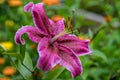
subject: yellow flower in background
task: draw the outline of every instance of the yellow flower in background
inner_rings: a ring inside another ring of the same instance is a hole
[[[0,44],[7,50],[11,50],[13,47],[13,43],[11,42],[1,42]]]
[[[15,70],[14,67],[10,66],[9,67],[5,67],[2,71],[3,74],[9,76],[7,75],[11,76],[15,74]]]
[[[4,4],[5,0],[0,0],[0,4]]]
[[[0,80],[11,80],[8,78],[4,78],[0,77]]]
[[[59,15],[55,15],[50,18],[54,21],[55,21],[55,22],[60,20],[64,18],[64,17]]]
[[[42,0],[43,3],[47,5],[56,5],[60,4],[60,1],[58,0]]]
[[[14,25],[15,24],[13,20],[6,20],[5,22],[5,26],[8,27],[13,27]]]
[[[5,59],[1,57],[0,58],[0,65],[3,65],[5,63]]]
[[[22,0],[8,0],[9,5],[12,7],[21,6],[22,4]]]

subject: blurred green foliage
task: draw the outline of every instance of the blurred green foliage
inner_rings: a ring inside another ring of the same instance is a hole
[[[91,39],[96,35],[94,35],[101,26],[102,25],[104,25],[104,29],[100,30],[96,37],[94,39],[90,44],[90,48],[91,48],[93,52],[92,55],[80,56],[80,59],[82,63],[83,67],[83,73],[79,76],[75,77],[77,78],[72,79],[71,76],[70,72],[65,69],[61,68],[59,68],[53,71],[51,71],[47,73],[43,72],[42,70],[36,69],[36,63],[38,56],[37,50],[36,47],[31,48],[32,45],[36,45],[29,40],[26,35],[22,36],[25,38],[27,44],[24,46],[16,45],[14,41],[14,37],[15,33],[21,26],[26,25],[33,25],[33,21],[32,18],[31,13],[25,13],[23,9],[25,4],[26,4],[31,1],[35,3],[37,3],[41,1],[39,0],[22,0],[22,5],[17,7],[10,7],[10,6],[6,0],[3,4],[0,4],[0,43],[5,41],[9,41],[13,43],[14,45],[13,49],[4,53],[1,51],[5,50],[0,45],[0,57],[1,57],[5,58],[6,62],[4,65],[0,65],[0,77],[7,77],[11,79],[12,80],[24,80],[23,77],[28,80],[32,79],[31,77],[32,73],[33,75],[37,75],[36,80],[120,80],[120,0],[69,0],[61,0],[61,4],[59,5],[53,5],[51,6],[45,5],[45,9],[47,14],[49,18],[54,15],[60,15],[67,19],[68,16],[72,16],[73,20],[73,27],[75,32],[73,33],[79,36],[88,37]],[[78,10],[79,10],[82,9],[96,13],[103,16],[103,17],[112,16],[111,20],[104,23],[98,24],[98,23],[94,21],[86,20],[85,16],[81,15],[76,15]],[[3,68],[12,65],[9,63],[15,64],[13,65],[19,69],[13,76],[5,76],[2,72]],[[35,73],[29,72],[29,68],[31,71],[35,69]],[[26,51],[20,51],[20,49],[25,49],[26,46]],[[20,59],[18,62],[18,56]],[[24,62],[22,64],[21,61],[23,61]],[[74,13],[73,15],[73,11],[75,11]],[[23,57],[21,57],[18,55],[20,55]],[[23,76],[19,75],[22,74]],[[5,55],[2,54],[7,54]]]

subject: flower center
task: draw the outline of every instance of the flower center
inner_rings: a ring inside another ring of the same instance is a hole
[[[72,25],[72,21],[71,17],[67,17],[69,18],[65,21],[64,22],[65,28],[62,32],[55,36],[50,40],[50,44],[52,44],[54,42],[60,37],[68,33],[73,33]]]
[[[66,34],[67,34],[65,30],[62,31],[62,32],[55,36],[50,40],[50,44],[52,44],[54,42],[60,37]]]

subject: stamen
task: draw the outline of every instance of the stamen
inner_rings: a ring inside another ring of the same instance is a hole
[[[72,20],[70,16],[68,16],[68,19],[64,21],[65,28],[62,32],[55,36],[50,40],[50,44],[52,44],[54,42],[60,37],[68,33],[73,33],[72,22]]]
[[[64,21],[65,26],[65,30],[69,33],[73,33],[72,20],[70,16],[69,15],[66,21]]]

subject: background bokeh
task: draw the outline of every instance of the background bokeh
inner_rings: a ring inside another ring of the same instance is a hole
[[[18,29],[22,26],[27,25],[32,25],[34,26],[32,17],[31,13],[25,13],[23,9],[24,9],[24,5],[31,1],[35,3],[44,2],[45,4],[45,10],[49,18],[50,18],[55,21],[59,20],[63,18],[67,19],[69,15],[72,19],[72,21],[74,32],[74,34],[78,36],[79,39],[82,39],[87,40],[85,39],[91,40],[90,45],[91,50],[93,51],[92,55],[88,55],[82,56],[79,57],[82,63],[83,67],[83,73],[79,76],[78,76],[73,79],[71,77],[71,76],[70,72],[58,65],[49,72],[47,73],[37,69],[35,71],[33,74],[36,76],[36,80],[116,80],[120,80],[120,0],[40,0],[0,0],[0,80],[24,80],[23,76],[24,77],[26,77],[30,80],[29,76],[31,76],[31,74],[26,69],[26,67],[22,66],[21,68],[19,61],[18,62],[19,56],[15,54],[21,54],[20,48],[24,49],[25,46],[16,45],[14,41],[14,36],[17,30]],[[27,35],[22,36],[25,38],[26,42],[26,51],[25,49],[26,54],[25,55],[30,58],[26,58],[28,62],[33,62],[33,67],[34,65],[35,67],[38,56],[37,49],[36,50],[37,45],[29,40],[27,36]],[[20,71],[18,71],[16,67],[18,67]],[[6,49],[5,53],[4,49]],[[22,74],[24,75],[19,75]]]

